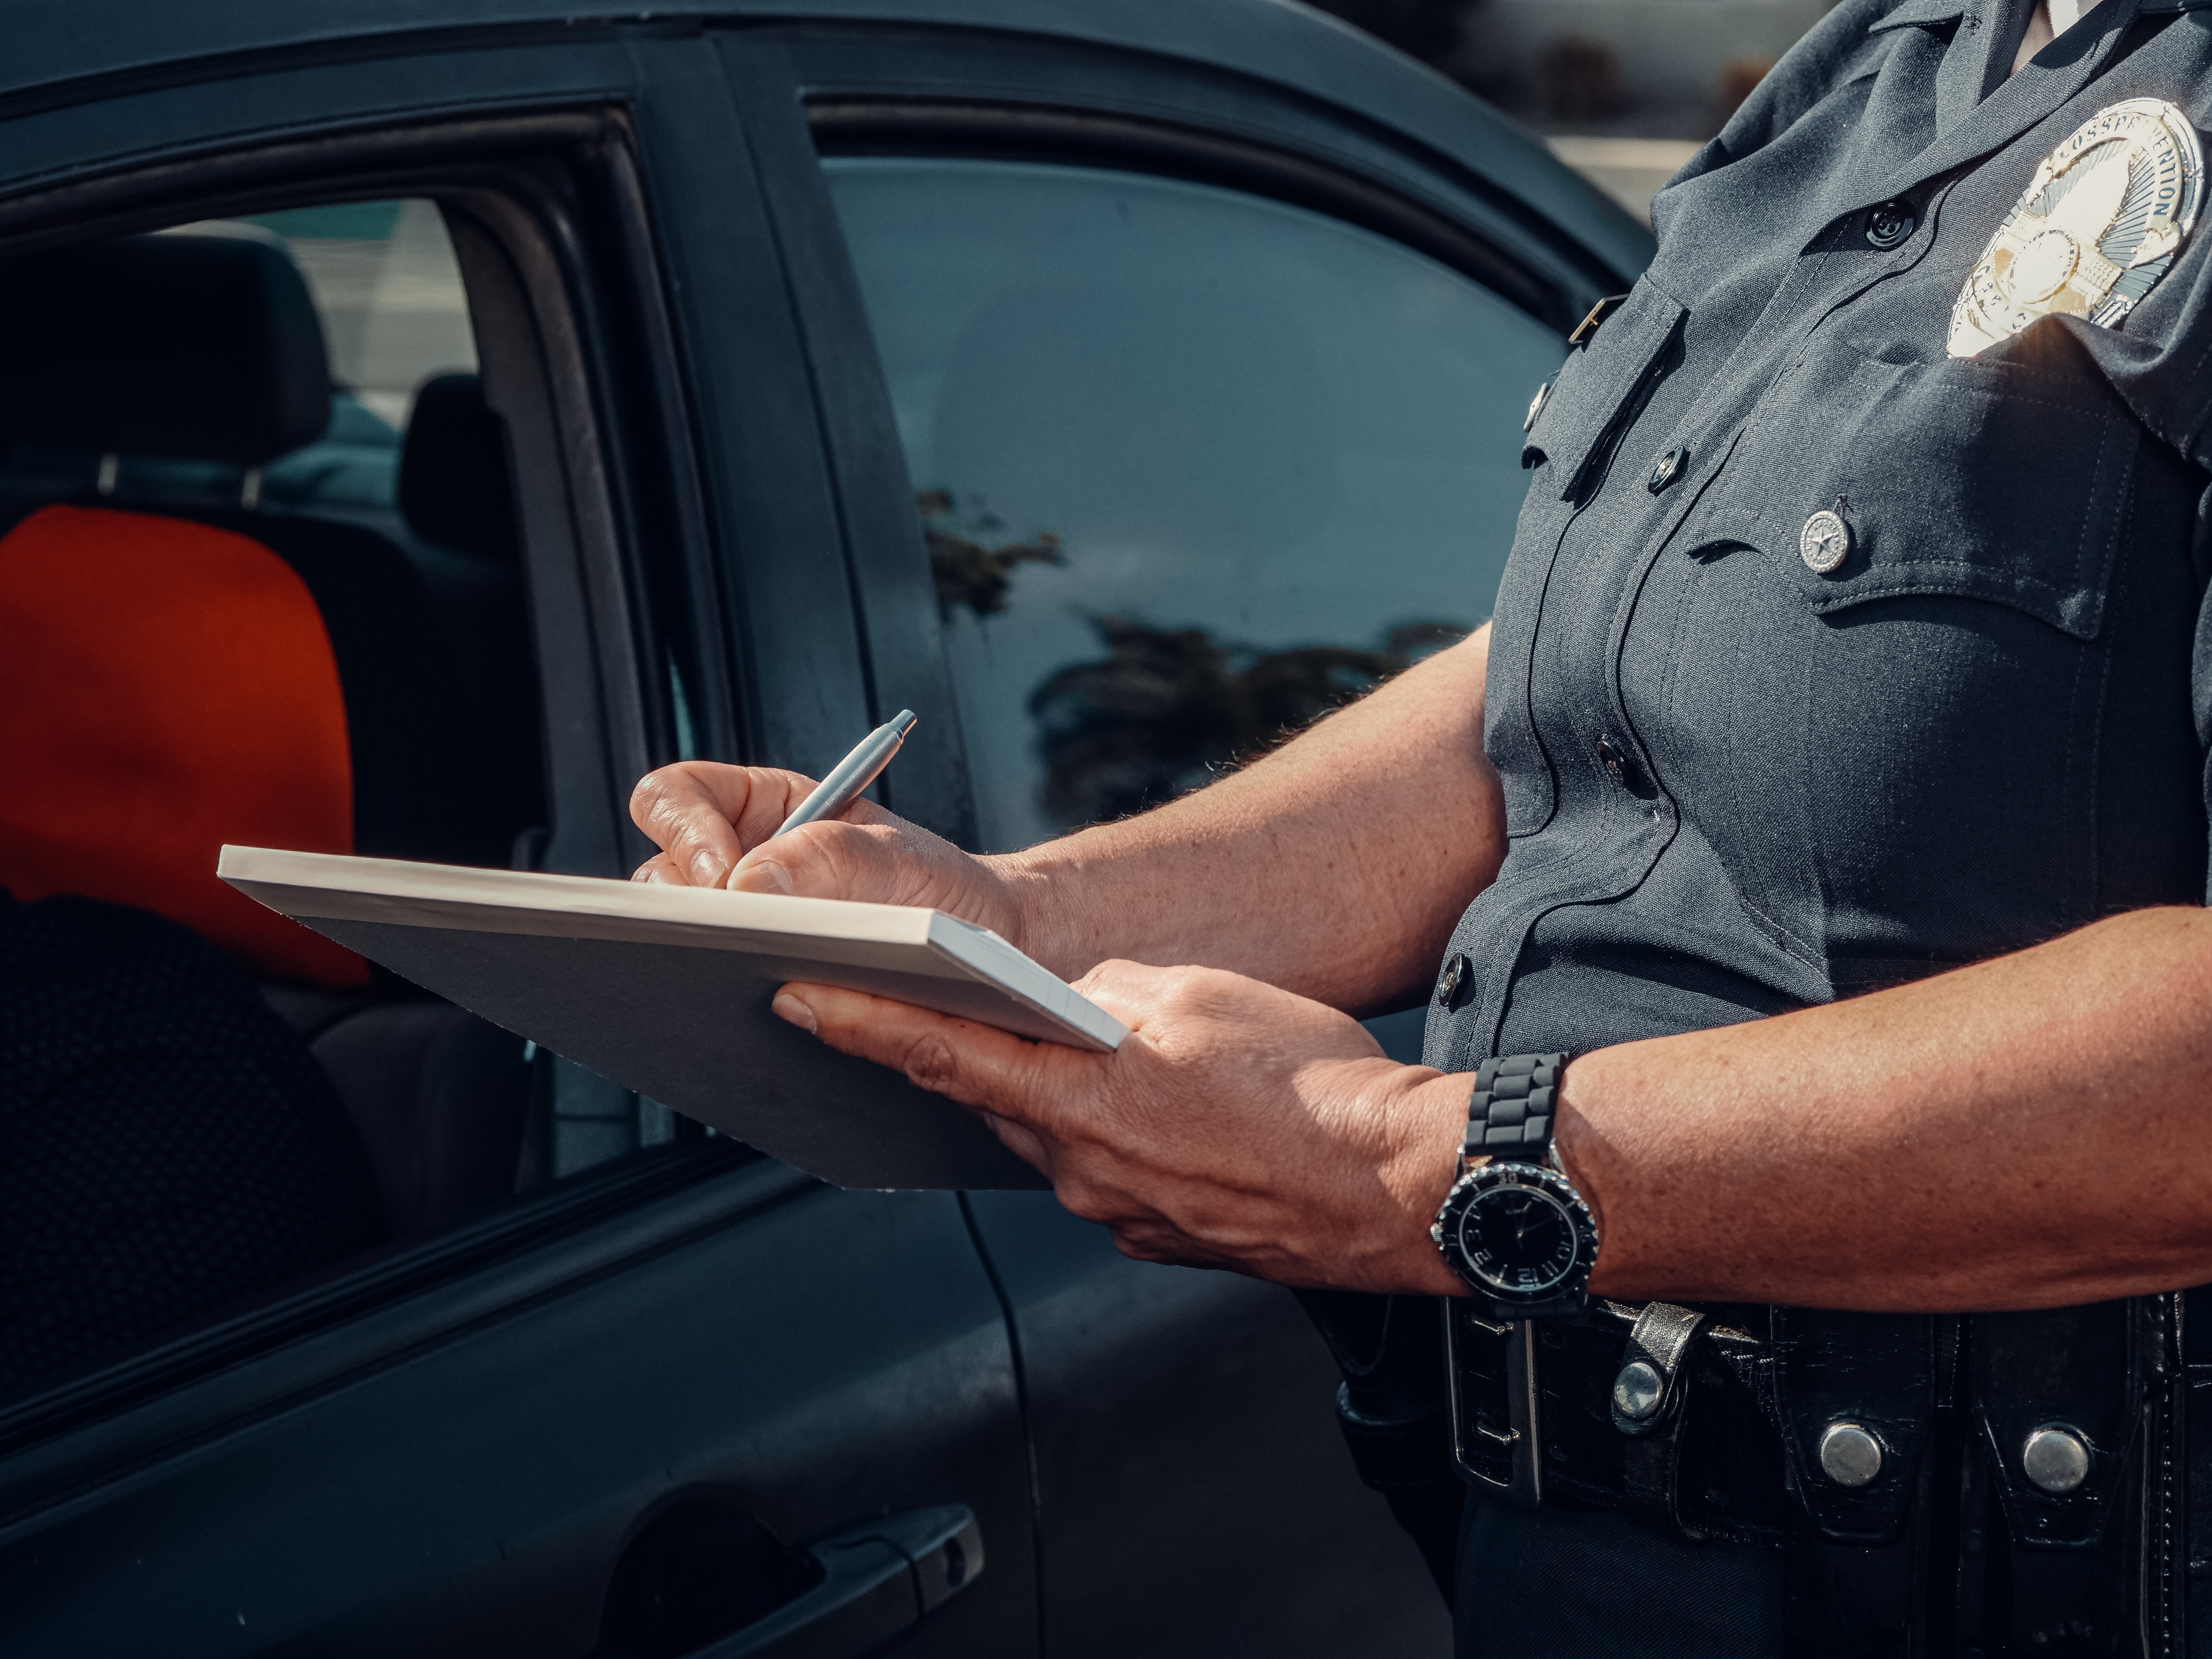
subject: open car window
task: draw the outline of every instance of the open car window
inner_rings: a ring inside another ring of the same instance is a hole
[[[975,785],[983,849],[1005,850],[1170,799],[1477,626],[1489,615],[1525,483],[1517,468],[1522,413],[1565,355],[1557,332],[1460,273],[1382,235],[1296,206],[1212,185],[1096,167],[981,160],[843,156],[823,161],[873,325],[922,516]]]
[[[0,1400],[23,1395],[489,1217],[533,1189],[678,1136],[672,1115],[254,907],[212,878],[224,842],[500,866],[529,860],[548,836],[547,720],[507,429],[484,392],[468,289],[441,204],[407,198],[304,205],[36,250],[0,262]]]

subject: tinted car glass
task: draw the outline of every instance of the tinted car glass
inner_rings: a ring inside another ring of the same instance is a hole
[[[1167,799],[1480,623],[1489,614],[1524,485],[1517,466],[1522,414],[1565,354],[1556,333],[1462,275],[1387,239],[1314,212],[1219,188],[1095,168],[969,160],[842,158],[824,161],[877,337],[924,523],[977,793],[982,846],[1001,851]]]

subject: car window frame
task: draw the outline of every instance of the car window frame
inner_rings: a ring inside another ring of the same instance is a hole
[[[693,714],[710,742],[736,746],[720,595],[694,587],[715,564],[699,510],[689,514],[694,540],[663,549],[663,590],[655,604],[641,501],[698,482],[672,337],[647,311],[626,331],[611,313],[661,283],[623,106],[599,100],[584,107],[380,125],[375,130],[209,148],[197,155],[95,160],[80,178],[11,191],[0,173],[0,254],[301,205],[409,197],[434,200],[447,215],[477,328],[492,401],[508,419],[525,526],[526,586],[545,720],[553,838],[542,866],[622,876],[647,848],[623,811],[635,777],[676,753],[653,622],[675,612],[695,631],[690,648],[718,668],[701,679]],[[726,1139],[702,1139],[529,1194],[479,1221],[380,1255],[0,1406],[0,1524],[152,1445],[282,1405],[332,1367],[358,1371],[569,1279],[603,1274],[631,1252],[657,1252],[705,1225],[727,1225],[816,1182]],[[678,450],[690,464],[641,477],[635,455]],[[635,410],[655,397],[661,422],[641,428]],[[655,523],[682,526],[683,510],[663,501]],[[525,383],[498,386],[497,375],[526,367]],[[546,661],[581,663],[581,674],[548,669]]]
[[[906,152],[1068,161],[1224,185],[1358,222],[1455,267],[1565,334],[1600,297],[1622,291],[1636,274],[1486,178],[1479,165],[1340,106],[1207,65],[1097,44],[914,25],[810,23],[761,28],[744,34],[756,53],[778,52],[820,146],[895,143]],[[1527,271],[1535,284],[1489,279],[1501,262]]]
[[[826,94],[808,100],[806,118],[822,156],[977,160],[1066,166],[1135,173],[1212,186],[1298,208],[1365,229],[1455,270],[1565,337],[1578,319],[1571,294],[1552,284],[1502,246],[1414,197],[1386,187],[1356,169],[1330,164],[1298,150],[1178,122],[1104,112],[1059,110],[1017,101],[917,99]]]

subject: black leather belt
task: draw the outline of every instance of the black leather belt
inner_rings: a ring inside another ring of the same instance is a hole
[[[1790,1518],[1769,1345],[1758,1333],[1767,1317],[1765,1308],[1652,1309],[1598,1300],[1583,1324],[1546,1323],[1539,1328],[1535,1370],[1544,1443],[1539,1449],[1546,1498],[1626,1509],[1662,1529],[1692,1540],[1711,1538],[1779,1547]],[[1453,1457],[1462,1478],[1480,1489],[1509,1495],[1517,1428],[1510,1400],[1510,1327],[1490,1319],[1464,1298],[1445,1305],[1454,1382]],[[1657,1402],[1640,1417],[1637,1387],[1648,1374],[1658,1392]]]
[[[1452,1459],[1462,1480],[1503,1496],[1515,1496],[1516,1438],[1534,1420],[1544,1500],[1622,1509],[1671,1537],[1784,1548],[1792,1658],[1909,1659],[1939,1651],[2165,1654],[2181,1651],[2180,1522],[2186,1389],[2178,1296],[2037,1312],[1936,1317],[1748,1307],[1595,1303],[1585,1323],[1540,1326],[1533,1376],[1539,1409],[1516,1412],[1513,1331],[1464,1300],[1445,1304]]]

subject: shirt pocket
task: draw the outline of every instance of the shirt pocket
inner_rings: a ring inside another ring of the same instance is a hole
[[[1549,463],[1553,492],[1561,499],[1579,494],[1636,410],[1648,376],[1681,325],[1685,307],[1646,277],[1639,281],[1619,311],[1607,319],[1589,342],[1570,354],[1527,437],[1521,456],[1524,468]]]
[[[1966,961],[2034,941],[2093,915],[2098,743],[2107,618],[2141,431],[2094,369],[1877,361],[1840,350],[1795,369],[1764,401],[1683,533],[1688,612],[1670,668],[1671,759],[1743,902],[1778,936],[1844,984],[1895,977],[1897,963]],[[1806,558],[1807,522],[1828,511],[1849,526],[1849,545],[1831,568],[1820,545]]]
[[[1698,514],[1698,538],[1740,540],[1765,553],[1816,616],[1837,613],[1870,601],[1923,594],[1989,601],[2017,609],[2078,640],[2094,640],[2100,631],[2140,432],[2094,372],[2071,376],[1998,362],[1887,362],[1856,357],[1797,368],[1795,395],[1784,386],[1745,429],[1726,484]],[[1826,511],[1849,528],[1844,556],[1825,571],[1820,547],[1808,548],[1808,526]]]
[[[1535,733],[1530,707],[1528,678],[1552,567],[1562,535],[1585,495],[1587,484],[1638,410],[1653,374],[1684,322],[1685,307],[1646,276],[1589,343],[1571,352],[1532,425],[1522,456],[1523,465],[1540,468],[1525,503],[1493,610],[1493,631],[1486,684],[1485,750],[1501,775],[1508,835],[1524,837],[1541,829],[1555,810],[1556,789],[1549,762]]]

